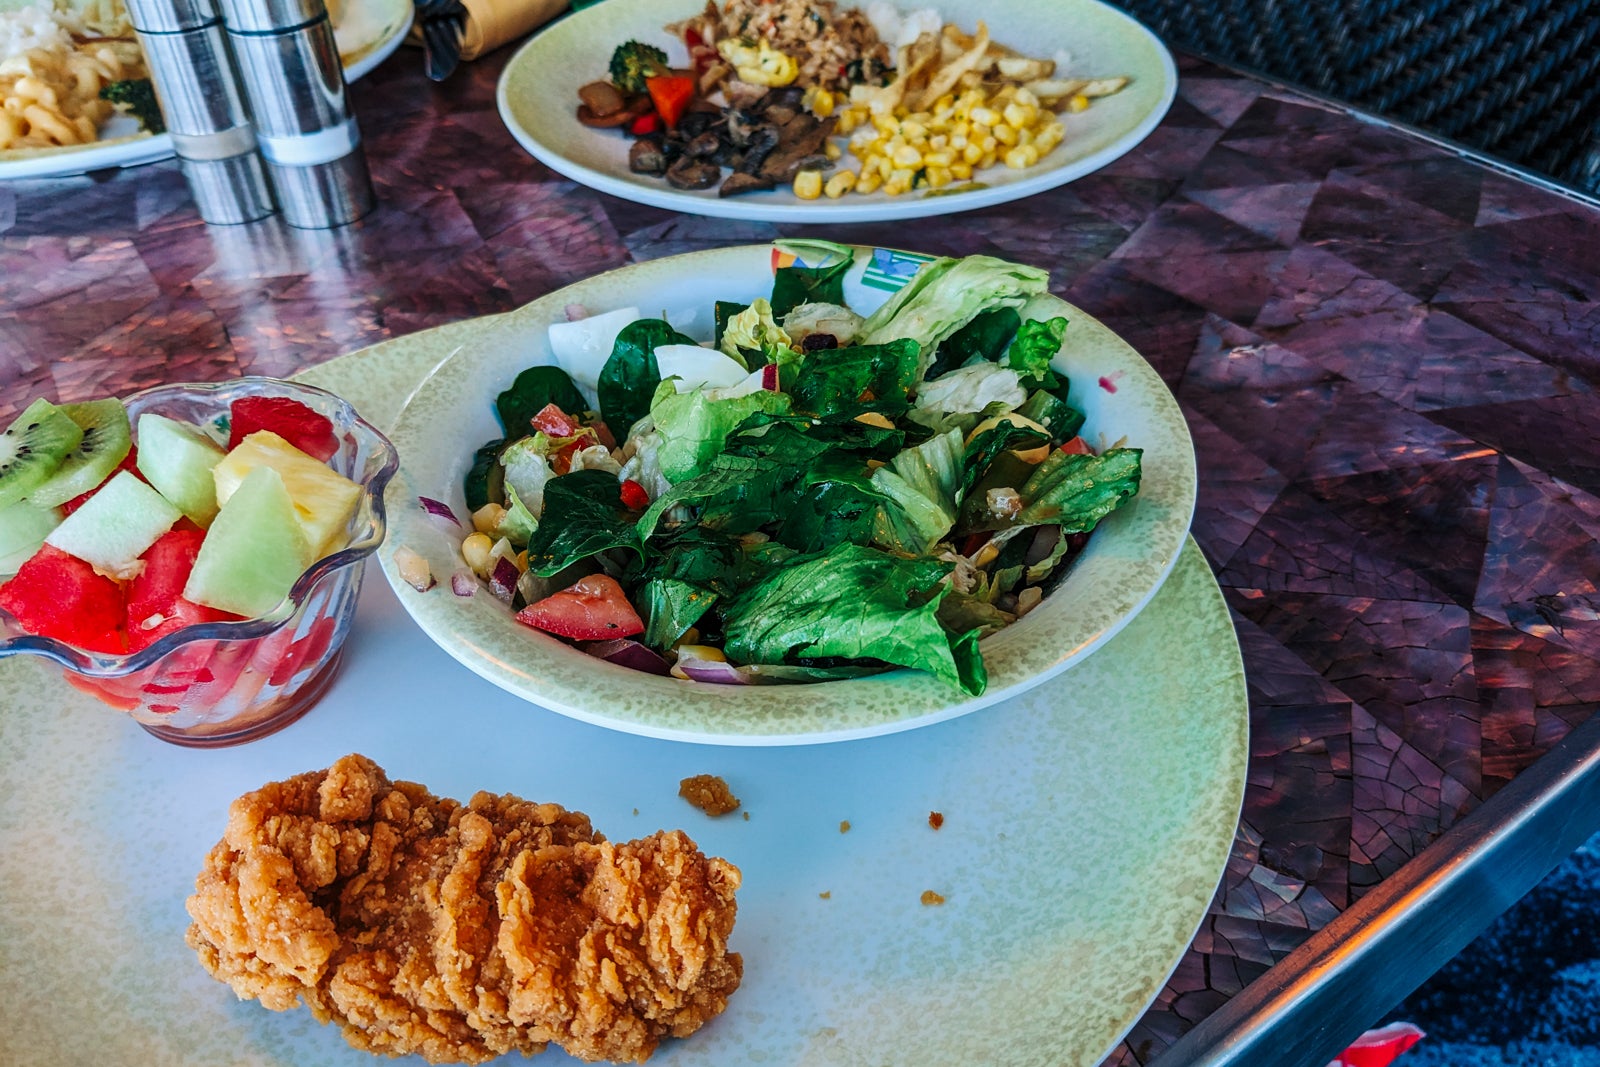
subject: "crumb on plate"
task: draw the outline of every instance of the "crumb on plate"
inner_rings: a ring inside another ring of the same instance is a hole
[[[930,889],[923,892],[920,898],[921,903],[925,906],[935,906],[945,904],[945,897]]]
[[[679,795],[709,816],[716,817],[730,813],[739,807],[740,801],[731,792],[725,780],[717,775],[701,774],[681,779]]]
[[[939,830],[942,826],[944,822],[944,817],[942,813],[937,811],[930,811],[928,818],[928,825],[935,830]]]

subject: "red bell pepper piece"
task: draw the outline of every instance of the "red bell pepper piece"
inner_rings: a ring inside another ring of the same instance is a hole
[[[678,123],[694,96],[696,83],[692,77],[685,75],[662,75],[646,79],[646,86],[657,113],[668,129],[675,129]]]
[[[660,117],[653,111],[641,115],[634,119],[629,126],[629,133],[637,137],[644,136],[658,131],[661,125]]]

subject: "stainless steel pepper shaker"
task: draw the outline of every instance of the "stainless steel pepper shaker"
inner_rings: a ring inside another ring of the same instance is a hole
[[[274,202],[227,45],[215,0],[127,0],[126,8],[146,57],[166,125],[201,218],[213,224],[238,224],[272,214]]]
[[[282,213],[291,225],[306,229],[328,228],[350,223],[373,209],[374,193],[360,141],[359,127],[348,106],[344,74],[324,0],[220,0],[227,34],[234,52],[255,128],[257,140]]]

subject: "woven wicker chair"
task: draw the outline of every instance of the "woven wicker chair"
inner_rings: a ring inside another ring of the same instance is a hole
[[[1600,193],[1600,0],[1216,0],[1210,4],[1171,0],[1113,0],[1177,47],[1261,72],[1412,125],[1546,175],[1577,189]]]

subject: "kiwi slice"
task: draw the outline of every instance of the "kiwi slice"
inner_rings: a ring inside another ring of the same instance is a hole
[[[32,403],[0,436],[0,507],[6,507],[21,500],[53,474],[67,455],[77,447],[83,436],[83,429],[60,409],[41,398]]]
[[[81,440],[64,458],[53,474],[28,494],[28,502],[43,508],[56,507],[99,486],[128,454],[131,446],[130,420],[120,399],[110,398],[86,402],[60,405],[59,410],[83,430]]]

